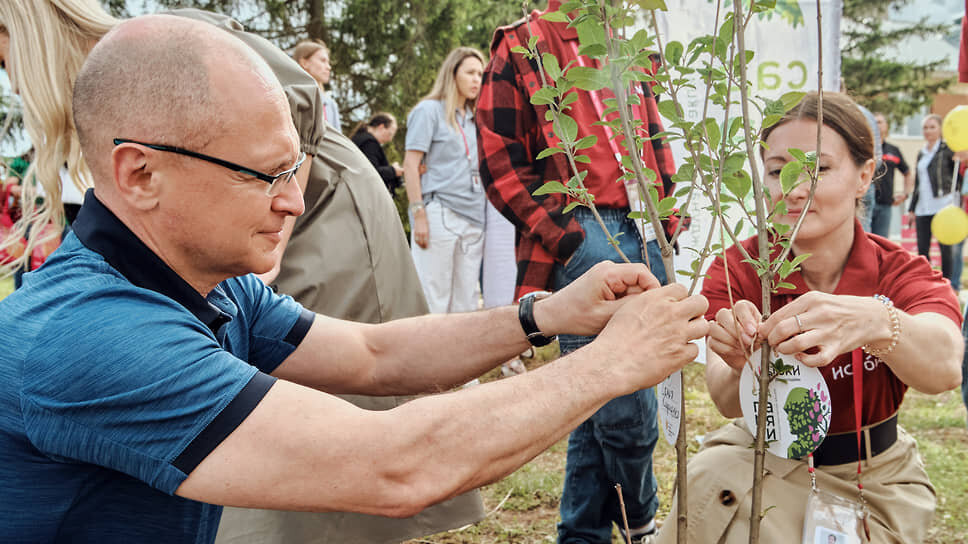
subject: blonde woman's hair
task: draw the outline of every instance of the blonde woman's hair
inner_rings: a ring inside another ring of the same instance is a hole
[[[477,49],[469,47],[458,47],[450,52],[442,64],[432,89],[422,100],[439,100],[443,102],[447,121],[454,129],[458,130],[456,111],[459,93],[455,78],[458,68],[466,58],[473,57],[479,60],[483,66],[485,62],[484,56]],[[465,101],[465,107],[473,111],[476,107],[476,99]]]
[[[315,40],[303,40],[293,47],[290,53],[291,57],[298,62],[311,56],[321,49],[325,50],[329,55],[330,51],[326,44],[321,40],[317,39]]]
[[[5,60],[13,91],[19,93],[23,104],[24,125],[36,152],[23,183],[23,218],[8,238],[0,241],[0,247],[5,248],[13,245],[30,230],[33,234],[23,257],[13,267],[29,261],[31,247],[39,241],[35,236],[49,220],[59,225],[64,221],[59,170],[66,163],[71,177],[81,191],[91,186],[91,176],[82,156],[71,113],[71,100],[73,83],[91,47],[119,22],[104,10],[96,0],[0,0],[0,31],[9,36],[9,54]],[[43,186],[45,197],[42,206],[35,205],[36,190],[31,179]]]

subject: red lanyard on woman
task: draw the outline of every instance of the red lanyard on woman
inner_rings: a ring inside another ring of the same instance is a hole
[[[857,473],[857,482],[863,513],[862,521],[866,538],[870,542],[870,533],[868,523],[868,506],[864,494],[863,484],[861,480],[862,470],[862,459],[864,458],[862,454],[862,402],[863,386],[862,384],[864,367],[863,362],[864,354],[861,348],[856,348],[852,353],[852,374],[855,422],[856,426],[858,460]],[[868,447],[870,447],[869,440],[868,441]]]
[[[857,441],[858,462],[857,473],[857,483],[862,513],[861,517],[862,525],[866,539],[870,543],[870,532],[868,522],[869,513],[861,479],[863,454],[862,449],[862,413],[863,387],[862,380],[864,352],[860,347],[851,352],[854,409]],[[811,480],[811,486],[814,493],[818,490],[816,482],[813,453],[808,455],[808,470]]]
[[[461,120],[457,120],[457,125],[462,138],[465,149],[465,154],[470,164],[472,161],[469,147],[462,125]],[[461,117],[465,119],[464,115],[465,114],[461,113]]]

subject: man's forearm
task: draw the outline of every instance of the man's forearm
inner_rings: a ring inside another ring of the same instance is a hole
[[[518,319],[516,306],[508,306],[484,311],[460,314],[434,314],[387,323],[372,329],[367,342],[375,360],[380,361],[372,375],[372,384],[383,394],[405,394],[445,390],[479,376],[509,358],[524,351],[529,345]]]
[[[423,397],[387,411],[365,411],[333,398],[283,381],[277,382],[252,414],[223,443],[198,466],[176,492],[180,496],[218,504],[291,510],[348,511],[396,517],[411,516],[430,505],[504,477],[555,443],[612,397],[631,391],[635,384],[609,372],[610,366],[602,364],[609,354],[590,345],[561,359],[524,375],[446,394]]]

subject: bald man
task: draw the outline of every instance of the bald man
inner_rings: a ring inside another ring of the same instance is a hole
[[[290,298],[277,296],[253,275],[274,267],[284,221],[304,210],[299,185],[291,180],[303,160],[285,96],[267,65],[240,41],[203,23],[167,16],[149,16],[124,22],[95,45],[75,84],[74,119],[94,181],[70,236],[28,284],[0,303],[0,481],[2,485],[0,542],[212,542],[222,505],[409,516],[432,504],[503,477],[557,441],[610,399],[654,384],[693,359],[698,351],[689,341],[707,334],[704,298],[687,296],[682,286],[660,287],[644,266],[603,263],[560,292],[539,301],[472,314],[424,316],[377,325],[347,322],[309,313]],[[461,384],[523,351],[531,339],[562,333],[601,333],[597,341],[532,373],[457,392],[427,396],[388,411],[365,411],[330,393],[407,394],[437,391]],[[663,323],[643,323],[648,315],[663,315]]]

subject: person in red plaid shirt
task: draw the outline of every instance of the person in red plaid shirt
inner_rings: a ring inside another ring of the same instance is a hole
[[[535,161],[538,152],[559,143],[546,116],[547,106],[531,106],[529,97],[543,85],[535,64],[510,49],[527,45],[531,33],[538,37],[537,51],[554,53],[563,67],[572,59],[585,66],[597,66],[597,61],[577,55],[579,31],[564,24],[539,19],[544,12],[535,11],[525,20],[497,29],[491,48],[491,60],[485,71],[477,112],[482,179],[492,204],[517,227],[517,297],[536,291],[562,288],[599,261],[620,259],[586,207],[579,207],[569,214],[562,213],[569,200],[565,194],[532,195],[546,181],[566,181],[572,176],[563,153]],[[611,401],[570,434],[558,542],[611,543],[612,522],[621,525],[621,512],[614,484],[621,483],[633,541],[647,542],[655,527],[653,519],[658,503],[651,456],[657,440],[656,399],[651,388]],[[590,171],[583,183],[595,197],[595,204],[612,235],[619,235],[620,248],[634,262],[648,262],[654,275],[665,284],[666,278],[654,233],[646,229],[643,235],[629,218],[629,200],[615,153],[621,148],[610,139],[605,127],[595,125],[604,110],[604,100],[613,96],[610,91],[588,92],[577,90],[579,98],[568,112],[579,124],[579,138],[594,133],[599,144],[584,151],[592,161],[579,167]],[[653,140],[644,146],[642,159],[657,175],[660,198],[673,190],[671,177],[675,170],[671,153],[665,141]],[[642,104],[632,107],[651,135],[663,130],[650,85],[636,86]],[[561,336],[562,353],[573,351],[591,341],[590,337]],[[561,0],[550,0],[547,11],[558,11]]]

